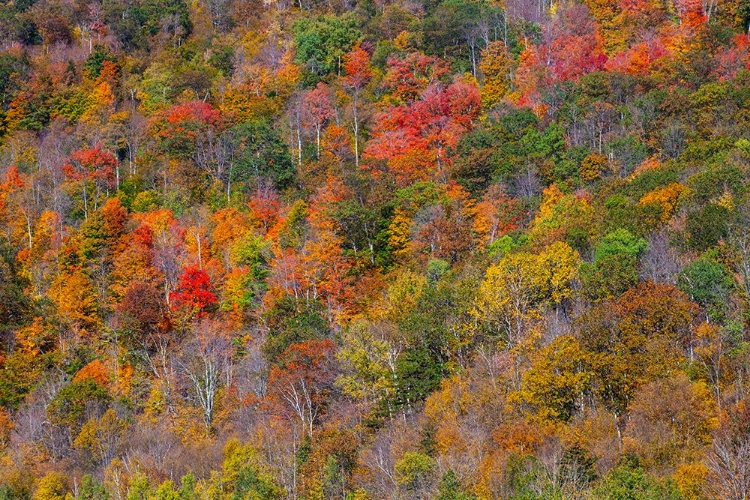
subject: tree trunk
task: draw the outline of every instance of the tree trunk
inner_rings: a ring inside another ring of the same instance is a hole
[[[84,208],[84,216],[85,220],[88,220],[88,197],[87,184],[86,179],[84,179],[83,186]]]
[[[359,137],[359,128],[357,106],[357,100],[358,92],[359,91],[355,90],[353,98],[353,110],[354,128],[355,142],[354,140],[355,160],[355,165],[359,168],[359,149],[358,145]]]

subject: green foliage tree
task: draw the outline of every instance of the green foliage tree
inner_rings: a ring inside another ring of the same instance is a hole
[[[486,26],[497,37],[505,22],[504,14],[499,7],[489,2],[469,2],[454,0],[455,1],[436,2],[430,13],[421,23],[421,29],[424,34],[423,46],[426,53],[443,57],[450,61],[457,70],[471,73],[476,75],[480,52],[486,43],[481,36],[479,26]]]
[[[0,331],[14,328],[19,326],[25,322],[29,314],[31,305],[27,297],[23,292],[25,286],[28,286],[22,276],[19,276],[18,264],[11,254],[12,250],[6,246],[0,246]]]
[[[188,6],[183,0],[169,0],[165,1],[149,0],[142,0],[135,2],[125,2],[121,0],[106,0],[102,6],[105,19],[120,41],[125,47],[146,50],[152,48],[152,44],[148,42],[163,29],[171,31],[175,44],[179,39],[183,39],[189,35],[193,27],[190,17]]]
[[[339,16],[331,15],[316,18],[304,17],[295,22],[291,29],[295,37],[296,57],[298,62],[306,67],[310,74],[316,77],[322,77],[332,72],[341,74],[344,56],[361,36],[361,32],[357,28],[356,20],[350,13]]]
[[[251,445],[244,445],[235,440],[229,440],[224,449],[224,458],[220,473],[211,477],[205,487],[205,493],[213,498],[275,500],[284,498],[284,490],[276,483],[270,470],[263,465],[259,451]],[[180,499],[190,497],[189,485],[195,480],[188,478],[186,482],[183,478],[183,486],[188,483],[188,488],[180,488]]]
[[[324,317],[324,309],[320,301],[301,299],[297,299],[287,296],[279,300],[266,315],[266,319],[269,330],[269,335],[263,348],[264,353],[269,362],[275,363],[288,348],[293,344],[305,342],[311,340],[321,340],[329,336],[328,325]]]
[[[417,490],[423,487],[430,478],[432,472],[436,465],[434,460],[430,457],[421,453],[415,452],[406,452],[394,465],[394,472],[396,483],[408,490]]]
[[[73,382],[63,387],[52,400],[46,409],[51,421],[56,424],[68,426],[77,432],[84,423],[87,409],[100,408],[110,401],[110,396],[105,388],[92,378],[86,378],[82,380]]]
[[[450,470],[444,474],[439,485],[437,500],[473,500],[477,498],[474,495],[464,492],[458,479],[453,471]]]
[[[688,216],[686,223],[686,231],[688,238],[688,245],[694,249],[704,251],[716,245],[727,236],[730,213],[726,207],[712,203],[710,203],[692,212]]]
[[[724,320],[729,309],[729,299],[735,287],[735,280],[724,264],[718,262],[715,258],[715,252],[709,251],[698,259],[684,268],[679,277],[679,287],[704,309],[711,320],[720,322]]]
[[[84,70],[89,78],[93,80],[97,79],[100,75],[105,61],[115,63],[117,59],[105,46],[97,44],[94,48],[93,52],[89,55],[84,64]]]
[[[235,157],[230,176],[230,182],[238,182],[248,185],[254,178],[258,183],[261,179],[268,178],[280,189],[291,187],[296,179],[296,172],[286,143],[282,140],[277,128],[267,121],[244,122],[233,127],[230,132],[234,138]]]
[[[646,241],[642,238],[637,238],[627,230],[621,228],[604,236],[595,249],[593,263],[584,263],[581,267],[581,279],[587,296],[595,300],[615,298],[636,284],[638,279],[637,259],[644,253],[648,246]]]
[[[603,478],[602,484],[595,489],[596,497],[608,500],[677,500],[681,498],[679,492],[670,481],[661,481],[647,474],[640,465],[637,458],[630,456],[625,456],[615,468]]]
[[[81,479],[81,481],[77,495],[72,499],[77,500],[109,500],[109,496],[104,486],[89,474],[85,474]]]

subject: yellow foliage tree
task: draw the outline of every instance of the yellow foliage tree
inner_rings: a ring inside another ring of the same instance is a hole
[[[561,242],[555,242],[544,250],[538,257],[539,266],[545,279],[545,283],[543,291],[546,297],[554,306],[558,306],[566,299],[570,297],[573,291],[571,284],[573,280],[578,279],[578,271],[580,264],[580,258],[577,252],[570,247],[567,243]]]
[[[383,299],[373,309],[375,317],[390,321],[396,321],[407,316],[415,306],[425,288],[427,280],[424,276],[407,270],[404,270],[398,274],[396,278],[388,288]]]
[[[395,365],[398,348],[392,345],[384,335],[378,335],[375,327],[365,320],[354,320],[342,334],[342,347],[337,356],[339,360],[351,370],[338,378],[336,382],[345,393],[367,404],[376,400],[381,397],[388,397],[393,389],[395,380],[394,375]]]
[[[556,242],[538,255],[522,252],[507,255],[497,264],[489,268],[479,289],[473,316],[492,333],[503,338],[508,348],[515,346],[523,339],[530,321],[540,318],[545,305],[558,306],[573,293],[572,282],[577,278],[580,261],[577,252],[564,242]]]
[[[234,244],[247,235],[251,230],[251,226],[247,216],[234,208],[228,208],[217,211],[213,216],[213,220],[215,224],[211,235],[212,239],[212,253],[215,255],[222,255],[225,264],[229,263],[231,257],[230,252]]]
[[[534,410],[533,418],[544,422],[569,421],[577,411],[582,411],[585,394],[593,376],[589,368],[588,354],[574,337],[566,335],[557,338],[548,346],[540,350],[536,355],[531,367],[523,376],[522,389],[508,397],[512,401],[524,403]]]
[[[508,54],[507,48],[502,40],[498,40],[490,43],[482,52],[479,67],[484,76],[483,85],[481,91],[482,103],[485,108],[491,108],[500,102],[511,89],[513,63]]]
[[[706,498],[703,486],[706,482],[709,472],[708,468],[702,463],[687,463],[679,465],[672,476],[677,487],[685,500],[703,500]]]
[[[689,192],[689,188],[679,183],[673,182],[665,187],[656,189],[646,194],[639,200],[639,204],[644,205],[655,204],[660,206],[662,210],[662,221],[665,222],[671,219],[676,212],[680,203]]]
[[[98,304],[96,293],[89,277],[80,270],[76,270],[69,274],[63,273],[53,282],[49,294],[58,309],[59,314],[76,329],[83,333],[93,333],[100,326],[101,322],[97,312]]]
[[[48,473],[43,477],[39,481],[37,488],[32,497],[32,500],[65,500],[68,489],[68,482],[67,478],[64,474],[53,471]]]
[[[597,153],[590,153],[581,163],[579,173],[582,182],[591,182],[600,178],[602,173],[605,172],[609,164],[607,156]]]
[[[388,243],[393,250],[394,255],[398,258],[408,255],[412,221],[407,212],[401,208],[397,208],[388,229],[389,238]]]
[[[76,448],[86,451],[88,456],[94,463],[101,464],[108,464],[115,456],[121,439],[128,427],[127,422],[118,418],[114,410],[108,409],[101,418],[92,418],[82,426],[81,430],[73,443]]]
[[[545,277],[539,272],[537,256],[524,252],[507,255],[497,264],[488,269],[478,291],[476,303],[473,313],[478,322],[486,327],[490,333],[502,338],[507,348],[511,348],[521,342],[528,322],[540,316],[538,305],[544,286]]]
[[[532,241],[538,244],[546,244],[573,236],[577,238],[584,237],[592,238],[595,233],[595,220],[596,214],[586,194],[565,194],[554,184],[544,190],[542,203],[538,212],[531,225],[530,234]]]

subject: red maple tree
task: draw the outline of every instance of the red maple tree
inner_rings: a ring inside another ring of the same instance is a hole
[[[177,290],[169,294],[170,303],[173,309],[185,310],[191,315],[198,317],[203,317],[207,315],[210,308],[217,303],[217,296],[210,290],[212,289],[210,278],[206,272],[196,266],[190,266],[185,268],[179,280]]]

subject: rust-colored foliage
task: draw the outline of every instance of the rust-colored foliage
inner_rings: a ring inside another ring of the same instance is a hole
[[[291,345],[282,355],[277,365],[272,368],[269,374],[269,403],[290,419],[299,421],[303,433],[310,436],[323,414],[335,380],[334,361],[335,344],[329,339],[324,340],[313,340]]]
[[[72,381],[73,383],[80,382],[89,379],[104,387],[109,387],[109,372],[104,364],[101,360],[97,359],[86,365],[77,372]]]

